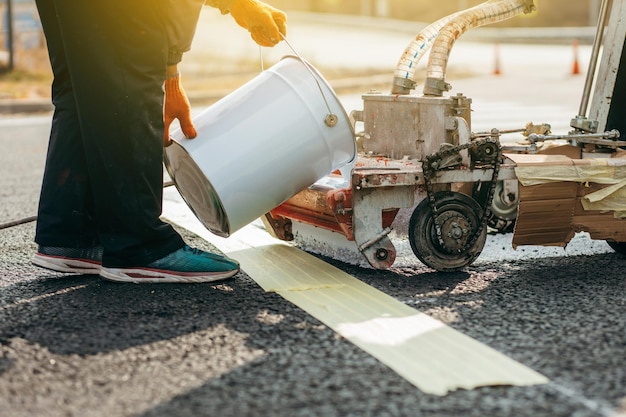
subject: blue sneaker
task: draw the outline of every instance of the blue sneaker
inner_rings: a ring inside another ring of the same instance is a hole
[[[69,273],[92,274],[99,274],[102,263],[103,248],[99,246],[88,248],[69,248],[61,247],[39,246],[38,250],[33,259],[32,263],[37,266],[58,272]]]
[[[100,274],[103,278],[115,281],[141,283],[196,283],[216,281],[232,277],[239,271],[239,264],[233,259],[186,246],[174,252],[145,266],[122,268],[101,267]]]

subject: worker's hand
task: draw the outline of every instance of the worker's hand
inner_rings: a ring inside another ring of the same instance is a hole
[[[249,31],[254,41],[258,44],[262,46],[272,47],[282,40],[281,34],[286,37],[286,17],[285,13],[266,4],[260,1],[254,0],[234,0],[231,7],[231,14],[238,24]]]
[[[172,144],[169,134],[169,128],[174,119],[178,119],[183,133],[187,138],[191,139],[196,137],[197,133],[191,118],[190,108],[190,104],[180,81],[180,75],[178,73],[165,79],[165,87],[164,123],[165,124],[164,135],[164,146],[166,147]]]

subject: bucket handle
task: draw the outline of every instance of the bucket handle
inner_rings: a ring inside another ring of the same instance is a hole
[[[305,61],[289,42],[282,33],[280,35],[288,46],[296,56],[303,64],[312,76],[320,92],[325,103],[329,113],[326,116],[324,122],[329,127],[334,127],[338,123],[338,119],[337,115],[333,113],[328,102],[321,86],[317,78],[311,69],[307,61]]]

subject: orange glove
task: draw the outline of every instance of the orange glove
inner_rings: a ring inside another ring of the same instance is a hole
[[[164,122],[165,126],[164,133],[164,147],[170,146],[172,142],[169,136],[169,128],[174,119],[178,119],[183,133],[187,138],[192,139],[198,135],[191,119],[190,104],[180,81],[180,74],[178,74],[168,77],[165,82],[165,91]]]
[[[241,26],[249,31],[254,41],[261,46],[272,47],[282,40],[281,34],[286,36],[286,17],[285,13],[262,2],[255,0],[234,0],[231,6],[230,12],[236,22]]]

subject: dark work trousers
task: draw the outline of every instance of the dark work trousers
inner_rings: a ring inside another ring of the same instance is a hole
[[[182,238],[170,225],[160,220],[163,191],[163,86],[167,55],[167,39],[164,24],[167,13],[163,0],[36,0],[47,42],[54,78],[52,89],[54,112],[39,206],[35,241],[40,245],[62,247],[88,247],[100,244],[104,248],[103,265],[109,267],[143,266],[184,246]]]

